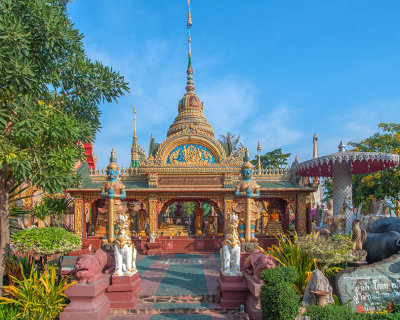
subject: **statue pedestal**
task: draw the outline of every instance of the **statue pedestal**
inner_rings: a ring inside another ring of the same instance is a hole
[[[229,308],[234,307],[240,307],[240,305],[244,305],[248,296],[248,289],[243,277],[244,276],[225,276],[220,272],[219,278],[217,280],[217,287],[220,297],[220,302],[221,306]]]
[[[247,287],[250,292],[247,299],[245,304],[246,312],[252,320],[262,320],[262,314],[260,300],[260,295],[262,284],[258,283],[254,280],[254,277],[250,275],[245,272],[243,272],[243,274]]]
[[[147,248],[146,255],[161,255],[161,243],[156,243],[158,242],[151,243],[149,242],[145,244],[146,248]]]
[[[110,281],[110,275],[103,275],[103,277],[94,283],[88,284],[76,284],[68,288],[65,293],[71,301],[69,305],[65,307],[63,311],[60,315],[60,320],[86,320],[90,319],[97,320],[105,320],[108,314],[110,303],[105,295],[105,291],[109,285]]]
[[[110,304],[110,308],[124,308],[131,309],[135,308],[137,302],[137,298],[139,293],[141,289],[140,285],[142,280],[139,276],[139,271],[131,276],[112,276],[111,281],[111,285],[107,288],[106,292],[106,296]]]

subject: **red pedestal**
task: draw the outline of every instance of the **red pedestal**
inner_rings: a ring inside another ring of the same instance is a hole
[[[110,308],[122,308],[131,309],[135,308],[137,302],[137,298],[139,293],[141,289],[140,284],[142,280],[139,276],[139,272],[137,272],[132,276],[120,276],[116,277],[114,275],[111,280],[111,286],[108,287],[106,291],[106,296],[108,299],[110,304]]]
[[[248,290],[250,291],[247,299],[245,304],[245,308],[246,312],[249,316],[250,319],[255,320],[262,320],[262,314],[260,300],[260,295],[262,284],[255,282],[253,276],[249,275],[245,272],[243,272],[243,274]]]
[[[217,281],[217,288],[219,292],[220,296],[220,303],[222,307],[240,307],[240,305],[244,305],[248,297],[249,292],[246,284],[244,280],[243,276],[224,276],[220,271],[220,275]]]
[[[109,286],[110,280],[110,275],[103,275],[102,279],[90,284],[76,284],[68,288],[65,293],[71,301],[70,303],[63,311],[60,315],[60,320],[86,320],[90,319],[97,320],[105,320],[108,314],[110,305],[105,293],[106,288]]]
[[[152,243],[148,242],[150,243],[146,243],[147,250],[146,253],[148,255],[161,255],[161,243],[155,243],[157,242]]]

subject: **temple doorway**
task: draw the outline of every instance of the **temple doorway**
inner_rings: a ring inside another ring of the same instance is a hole
[[[158,235],[162,237],[165,236],[175,236],[198,237],[223,235],[224,222],[223,215],[220,209],[216,203],[207,199],[173,199],[164,204],[158,216]]]

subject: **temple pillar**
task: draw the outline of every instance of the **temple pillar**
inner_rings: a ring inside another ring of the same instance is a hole
[[[83,200],[81,196],[80,195],[74,197],[74,230],[76,234],[80,237],[82,237],[82,228],[83,208]]]
[[[82,226],[82,237],[85,238],[87,237],[86,223],[87,219],[87,215],[89,214],[89,210],[92,204],[90,200],[86,199],[84,199],[83,204],[83,209]]]
[[[305,194],[298,194],[297,197],[297,208],[298,224],[297,233],[300,235],[306,235],[307,231],[307,218],[306,214],[307,210],[307,195]]]
[[[149,237],[152,233],[155,237],[156,236],[158,231],[158,223],[157,204],[157,196],[155,195],[149,195],[148,202],[149,225]]]
[[[227,216],[233,212],[233,195],[232,195],[229,194],[224,196],[224,236],[226,229],[225,231],[226,226]]]

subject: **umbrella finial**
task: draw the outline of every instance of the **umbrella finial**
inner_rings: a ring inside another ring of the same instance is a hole
[[[341,141],[338,148],[339,148],[339,152],[343,152],[347,150],[345,150],[345,145],[342,140]]]

